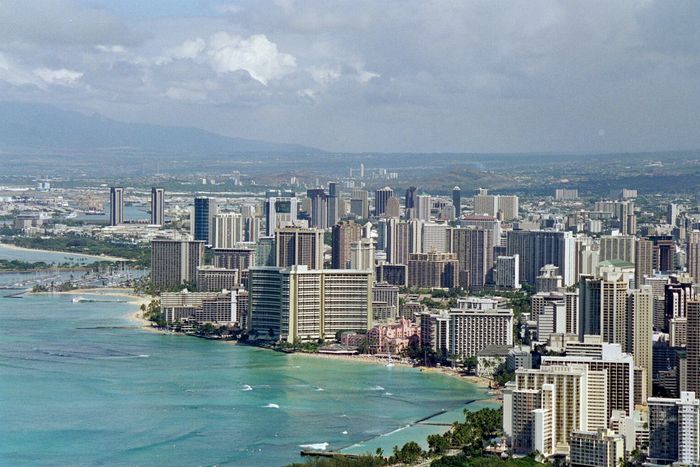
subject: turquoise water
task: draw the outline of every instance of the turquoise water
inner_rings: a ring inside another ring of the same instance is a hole
[[[433,373],[422,373],[414,369],[364,364],[277,353],[254,348],[175,335],[165,335],[134,328],[127,318],[132,305],[113,303],[72,303],[69,296],[40,295],[0,301],[0,465],[217,465],[272,466],[299,460],[300,446],[328,443],[328,449],[373,450],[379,446],[389,453],[393,445],[445,429],[441,427],[414,426],[394,431],[444,409],[458,419],[467,401],[486,398],[486,392],[464,382]]]

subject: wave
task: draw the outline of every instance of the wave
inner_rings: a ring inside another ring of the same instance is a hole
[[[316,391],[325,391],[325,389],[320,387],[318,387],[317,386]]]
[[[347,435],[348,433],[348,431],[346,430],[342,432],[343,435]]]
[[[393,396],[393,393],[387,392],[385,392],[384,395],[387,396]]]
[[[405,425],[405,426],[398,428],[392,431],[381,435],[382,436],[388,436],[404,430],[405,429],[410,427],[412,425]]]
[[[381,386],[378,385],[371,388],[369,389],[372,391],[385,391],[385,388]]]
[[[324,442],[322,443],[317,443],[309,444],[299,445],[299,447],[307,449],[318,450],[325,450],[328,448],[329,444],[328,442]]]
[[[277,404],[273,403],[270,403],[263,407],[268,408],[273,408],[278,409],[281,407]]]
[[[254,389],[251,386],[246,384],[246,385],[243,386],[242,391],[251,391]]]

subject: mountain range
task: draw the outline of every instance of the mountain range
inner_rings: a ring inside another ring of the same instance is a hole
[[[216,154],[263,153],[314,154],[323,153],[319,149],[300,145],[277,143],[248,139],[227,137],[197,128],[122,122],[110,119],[98,114],[88,115],[43,104],[12,102],[0,102],[0,153],[38,153],[42,152],[59,153],[82,152],[132,152],[181,154],[185,153]]]

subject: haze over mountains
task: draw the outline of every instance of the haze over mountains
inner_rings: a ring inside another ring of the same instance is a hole
[[[78,112],[64,110],[44,104],[9,102],[0,102],[0,152],[23,153],[111,152],[116,150],[122,152],[165,153],[179,154],[196,152],[200,154],[255,153],[319,154],[322,150],[293,144],[285,144],[223,136],[193,127],[175,127],[147,124],[119,122],[97,114],[89,116]]]

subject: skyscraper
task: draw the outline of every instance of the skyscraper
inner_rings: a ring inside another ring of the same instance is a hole
[[[196,197],[194,201],[194,239],[197,240],[204,241],[208,245],[213,243],[213,239],[214,217],[217,212],[217,203],[214,198],[204,197]]]
[[[406,214],[405,216],[408,220],[416,215],[414,213],[415,205],[416,187],[412,186],[406,190],[405,197],[405,210]]]
[[[151,224],[160,226],[164,225],[164,189],[162,188],[153,187],[151,190]]]
[[[431,216],[432,200],[430,195],[423,194],[416,196],[415,214],[415,218],[425,221],[430,221]]]
[[[153,240],[151,244],[152,248],[151,255],[151,280],[155,288],[168,288],[178,286],[184,282],[194,282],[196,278],[197,268],[203,265],[204,253],[204,242],[200,241],[158,240]]]
[[[313,227],[323,229],[327,228],[328,224],[328,195],[326,194],[324,189],[311,189],[307,191],[307,196],[311,203],[311,219],[310,226]]]
[[[289,267],[297,265],[306,265],[311,269],[318,270],[323,269],[324,248],[323,231],[319,229],[304,228],[296,227],[284,227],[276,230],[275,235],[276,261],[276,266],[281,267]]]
[[[646,393],[652,395],[653,345],[653,321],[654,299],[652,290],[650,286],[641,286],[639,289],[631,291],[628,297],[628,314],[629,326],[632,330],[630,346],[632,347],[627,349],[633,354],[635,365],[645,369],[645,379]]]
[[[452,199],[453,205],[455,209],[455,214],[457,218],[462,217],[460,216],[461,212],[461,190],[459,186],[455,186],[452,191]]]
[[[575,239],[570,232],[564,232],[544,230],[535,230],[531,231],[521,230],[508,231],[507,238],[507,255],[519,254],[520,263],[520,277],[521,281],[534,284],[541,268],[547,264],[551,264],[558,267],[564,281],[564,286],[571,286],[576,282],[575,265]]]
[[[114,226],[123,224],[124,220],[124,202],[123,198],[124,194],[124,187],[110,187],[110,225]]]
[[[386,208],[386,204],[389,198],[393,196],[393,190],[388,186],[383,188],[375,190],[375,216],[379,216],[385,212]]]
[[[351,244],[361,239],[361,226],[351,221],[347,221],[336,224],[332,228],[332,269],[343,269],[348,268],[351,257]]]
[[[452,252],[456,254],[456,257],[459,262],[460,274],[460,286],[477,290],[482,289],[489,280],[493,265],[493,248],[491,231],[484,229],[474,228],[458,229],[452,229]]]
[[[293,224],[297,219],[297,198],[294,196],[282,196],[278,193],[269,193],[265,201],[266,233],[267,236],[274,236],[276,229]]]
[[[688,390],[700,395],[700,300],[690,300],[687,306],[687,386]]]
[[[640,285],[644,284],[644,280],[645,276],[651,277],[653,273],[653,243],[650,239],[642,238],[637,240],[635,248],[635,287],[639,288]]]
[[[360,219],[367,219],[369,216],[369,209],[368,192],[365,190],[352,190],[351,195],[350,212]]]
[[[340,211],[339,206],[340,200],[337,182],[328,182],[328,212],[327,227],[331,227],[337,223],[339,219],[339,213]]]
[[[692,276],[695,283],[700,283],[700,231],[696,230],[687,233],[686,245],[687,263],[688,273]]]
[[[243,224],[241,214],[237,213],[222,213],[214,215],[214,222],[212,244],[215,248],[227,248],[225,249],[235,248],[236,244],[243,241]]]

